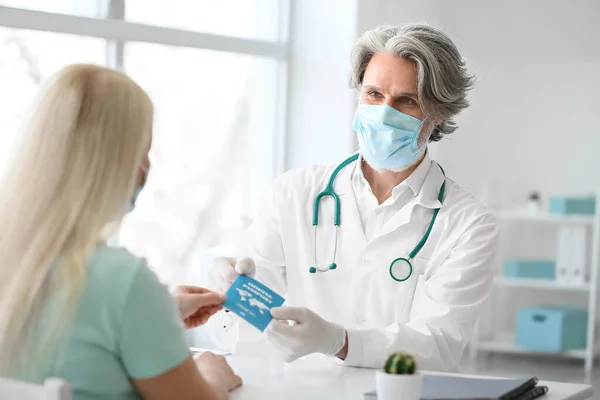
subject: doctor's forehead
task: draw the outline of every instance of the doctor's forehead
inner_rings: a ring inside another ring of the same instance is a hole
[[[416,66],[412,61],[386,53],[375,53],[367,65],[362,82],[362,87],[375,87],[390,93],[417,93],[417,87],[418,83]]]

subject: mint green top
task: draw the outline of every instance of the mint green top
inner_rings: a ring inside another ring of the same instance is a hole
[[[145,262],[123,249],[100,247],[93,254],[89,263],[84,287],[75,316],[73,328],[69,335],[65,335],[66,340],[64,352],[59,352],[51,361],[50,371],[43,375],[62,378],[69,382],[74,391],[74,399],[141,399],[129,378],[148,378],[157,376],[181,364],[190,354],[184,338],[184,332],[175,303],[165,286],[160,283],[157,277],[147,266]]]

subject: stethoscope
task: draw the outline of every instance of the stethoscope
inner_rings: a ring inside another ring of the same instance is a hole
[[[337,269],[336,259],[341,210],[339,197],[335,192],[333,187],[336,178],[340,171],[349,164],[357,160],[360,154],[355,154],[345,160],[334,169],[324,190],[318,193],[314,201],[312,225],[313,225],[313,265],[309,269],[310,273],[325,272]],[[335,238],[332,263],[328,267],[323,269],[318,266],[317,259],[317,233],[319,208],[320,200],[327,196],[333,197],[334,203],[334,216]],[[423,237],[409,254],[408,257],[399,257],[392,261],[389,267],[389,274],[394,281],[403,282],[409,279],[413,271],[413,267],[411,262],[424,246],[428,239],[438,215],[440,208],[435,208],[431,221]],[[407,266],[408,273],[403,278],[396,277],[393,271],[394,266],[400,267],[401,264],[405,264],[405,269]],[[443,202],[446,180],[444,179],[439,192],[438,199],[441,204]],[[445,178],[445,173],[441,166],[438,165],[444,176]]]

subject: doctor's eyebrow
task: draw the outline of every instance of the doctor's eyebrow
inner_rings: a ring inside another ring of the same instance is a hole
[[[416,93],[408,92],[401,92],[394,95],[394,99],[398,99],[404,97],[410,97],[415,99],[419,99]],[[375,86],[370,85],[366,85],[362,87],[364,88],[364,90],[368,92],[371,91],[376,91],[380,93],[383,91],[379,88]]]

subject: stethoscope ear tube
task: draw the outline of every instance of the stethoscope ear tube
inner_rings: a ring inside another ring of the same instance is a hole
[[[326,272],[331,270],[335,270],[337,267],[336,261],[337,251],[337,241],[338,237],[339,225],[335,225],[335,237],[333,253],[332,257],[332,261],[327,268],[322,269],[318,266],[317,259],[316,251],[317,237],[317,230],[318,226],[314,224],[313,229],[313,265],[309,269],[309,273]]]

